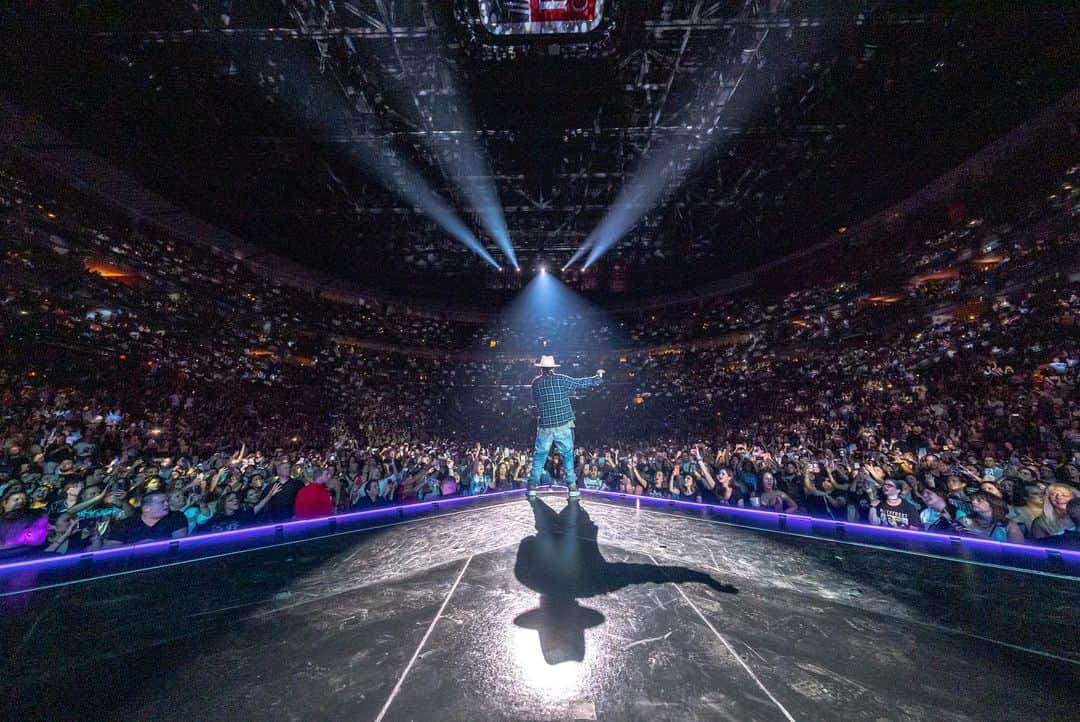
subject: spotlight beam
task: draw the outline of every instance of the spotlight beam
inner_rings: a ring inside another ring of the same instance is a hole
[[[588,253],[584,269],[591,265],[634,227],[648,211],[659,205],[668,190],[675,159],[666,154],[653,155],[631,182],[620,191],[611,209],[605,214],[597,228],[592,231],[566,265],[570,266]]]
[[[471,250],[496,270],[502,271],[501,267],[479,241],[446,200],[442,198],[414,166],[397,152],[387,138],[382,137],[360,146],[348,150],[347,157],[364,168],[371,177],[404,202],[420,210],[438,225],[450,236]],[[330,92],[319,73],[312,73],[311,87],[319,96],[320,105],[341,111],[337,114],[317,113],[314,118],[314,124],[320,134],[331,137],[342,132],[331,116],[344,118],[349,116],[344,93]],[[276,98],[285,102],[298,118],[304,118],[312,104],[310,98],[298,98],[295,94],[283,93]],[[344,86],[331,67],[329,73],[339,88],[344,90]],[[356,207],[356,202],[345,188],[349,201]],[[299,64],[304,67],[308,62],[304,61]]]
[[[501,266],[481,244],[474,234],[444,198],[439,195],[419,172],[406,160],[400,157],[385,140],[376,146],[370,145],[350,151],[347,156],[365,169],[369,174],[402,201],[420,210],[437,224],[451,237],[463,244],[496,270],[501,270]],[[393,167],[391,159],[397,162],[398,168]],[[366,153],[358,151],[367,149]]]
[[[474,252],[495,269],[502,271],[501,267],[446,201],[427,185],[416,170],[403,163],[401,175],[394,175],[395,192],[406,201],[420,208],[450,235]]]
[[[492,179],[490,170],[479,146],[470,148],[475,142],[471,133],[466,133],[462,154],[462,165],[454,175],[483,227],[499,247],[507,260],[516,268],[519,264],[512,244],[500,201]]]
[[[690,151],[690,163],[682,163],[687,153],[683,144],[669,138],[654,152],[647,154],[630,181],[621,189],[612,206],[567,263],[564,269],[585,257],[584,269],[592,265],[626,235],[651,211],[661,206],[674,191],[682,185],[691,172],[715,152],[723,134],[715,132],[725,108],[741,85],[748,69],[757,59],[769,31],[767,27],[759,33],[754,47],[744,52],[742,69],[733,84],[722,86],[717,93],[702,93],[701,97],[710,104],[699,109],[699,114],[716,113],[711,127],[699,127],[700,133],[704,136],[700,145]]]
[[[456,116],[457,124],[463,132],[458,140],[460,151],[457,162],[433,134],[426,133],[422,135],[421,140],[439,162],[440,167],[447,179],[456,182],[470,203],[480,223],[495,242],[513,267],[519,265],[511,243],[504,215],[496,191],[490,168],[468,120],[470,114],[465,110],[466,99],[452,80],[452,75],[447,72],[445,81],[458,100],[458,104],[444,103],[442,109],[446,114]],[[394,24],[389,3],[378,0],[377,5],[388,30],[392,48],[399,67],[406,68],[394,30]],[[409,82],[409,88],[413,104],[421,121],[428,130],[432,130],[432,117],[421,108],[417,95]]]

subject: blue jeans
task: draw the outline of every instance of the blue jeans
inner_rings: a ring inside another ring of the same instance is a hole
[[[544,428],[538,426],[533,458],[532,468],[528,482],[530,488],[535,488],[538,484],[549,454],[551,445],[555,444],[557,452],[561,455],[566,475],[566,484],[571,485],[576,485],[576,476],[574,468],[573,449],[573,422],[556,427]]]

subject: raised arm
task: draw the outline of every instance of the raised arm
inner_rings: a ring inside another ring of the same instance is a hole
[[[713,476],[709,467],[705,462],[696,444],[691,450],[691,456],[696,462],[703,476],[703,483],[709,491],[714,491],[716,486],[716,481]]]
[[[439,466],[437,459],[430,464],[421,468],[415,473],[409,476],[399,487],[403,487],[405,495],[414,495],[419,488],[427,479],[430,475],[438,470]]]
[[[833,482],[834,486],[838,489],[844,491],[848,491],[852,489],[853,480],[851,476],[846,473],[844,469],[836,464],[835,461],[830,460],[826,469],[829,477]]]
[[[602,383],[605,370],[599,369],[594,376],[589,377],[577,378],[566,376],[569,390],[574,390],[598,386]]]
[[[808,464],[804,464],[803,473],[803,485],[804,493],[808,496],[825,496],[825,492],[817,489],[812,481],[812,472],[810,467]]]
[[[868,489],[869,503],[868,520],[871,525],[884,525],[883,520],[879,513],[879,507],[881,502],[877,490],[877,486],[873,486]]]
[[[96,496],[74,505],[66,510],[71,514],[75,514],[93,506],[103,500],[111,491],[114,482],[110,482],[104,486],[101,492]]]
[[[284,482],[278,480],[273,485],[258,503],[253,507],[253,515],[258,515],[266,506],[274,496],[282,490],[284,486]]]

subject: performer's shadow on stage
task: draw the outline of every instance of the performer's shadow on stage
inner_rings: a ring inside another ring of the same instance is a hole
[[[724,593],[738,593],[736,588],[719,582],[707,574],[684,567],[608,562],[602,556],[597,543],[598,528],[576,498],[571,500],[558,515],[541,500],[530,499],[534,515],[537,534],[521,540],[513,572],[519,582],[540,594],[540,607],[517,616],[513,621],[519,627],[538,630],[544,659],[549,664],[584,660],[586,629],[600,625],[606,619],[600,612],[578,605],[578,599],[609,593],[630,585],[698,582]]]

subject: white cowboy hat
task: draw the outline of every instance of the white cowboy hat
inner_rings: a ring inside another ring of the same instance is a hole
[[[554,357],[550,355],[542,355],[539,363],[534,364],[535,367],[542,368],[557,368],[561,366],[555,363]]]

